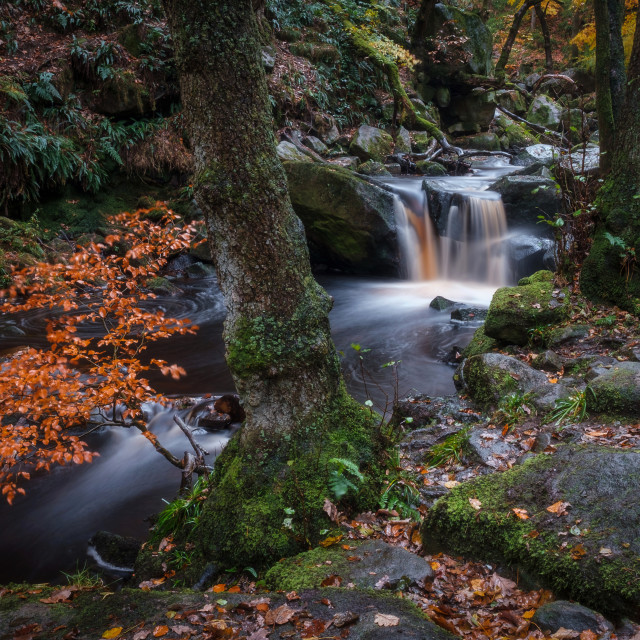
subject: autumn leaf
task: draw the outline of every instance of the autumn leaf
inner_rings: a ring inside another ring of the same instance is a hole
[[[374,619],[374,623],[379,626],[384,627],[398,626],[399,622],[399,618],[393,615],[377,613]]]
[[[107,630],[103,633],[101,637],[105,639],[113,639],[118,637],[121,633],[123,629],[123,627],[114,627],[108,630]]]
[[[226,584],[222,583],[221,584],[217,584],[212,587],[211,591],[215,593],[220,593],[225,591],[226,589]]]
[[[598,636],[599,635],[590,630],[585,630],[580,633],[580,640],[597,640]]]
[[[577,544],[579,545],[574,546],[571,550],[571,555],[574,560],[579,560],[583,558],[587,553],[587,552],[582,543]]]
[[[325,498],[323,506],[323,511],[328,515],[329,519],[333,522],[338,523],[339,519],[338,517],[339,513],[337,508],[329,499]]]
[[[530,518],[526,509],[517,508],[513,508],[512,510],[517,517],[522,520],[526,520]]]
[[[284,604],[279,607],[268,612],[265,617],[265,623],[267,626],[278,625],[288,623],[295,613],[295,610],[291,608],[288,605]]]
[[[319,542],[319,545],[325,548],[326,548],[335,544],[339,542],[343,539],[344,535],[340,534],[335,536],[330,536]]]
[[[481,501],[475,498],[469,498],[469,504],[476,510],[480,510],[482,505]]]
[[[134,635],[132,640],[146,640],[146,638],[150,635],[151,631],[149,630],[141,630],[137,632]]]
[[[342,582],[342,578],[338,575],[334,574],[324,579],[321,583],[321,587],[339,587]]]
[[[157,638],[165,636],[169,631],[169,627],[166,625],[158,625],[154,628],[153,633],[153,637]]]
[[[46,598],[40,599],[41,602],[49,604],[61,603],[62,602],[70,602],[70,597],[73,592],[78,590],[80,588],[75,585],[71,585],[53,593],[50,597]]]
[[[531,609],[527,611],[526,611],[522,614],[524,619],[530,620],[535,614],[536,610],[535,609]]]
[[[567,502],[559,501],[546,508],[548,512],[556,514],[558,516],[567,515],[568,511],[567,510],[571,505]]]

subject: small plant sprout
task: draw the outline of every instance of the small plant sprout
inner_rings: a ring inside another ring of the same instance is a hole
[[[589,386],[581,391],[577,391],[567,397],[556,400],[555,408],[551,415],[551,420],[554,421],[556,426],[561,428],[566,423],[580,423],[588,417],[587,408],[587,397],[589,393],[595,399],[595,393]]]

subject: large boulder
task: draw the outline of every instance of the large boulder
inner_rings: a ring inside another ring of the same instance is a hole
[[[349,149],[350,153],[358,157],[364,162],[369,160],[373,160],[379,162],[384,162],[386,156],[391,155],[394,147],[393,139],[390,134],[380,129],[366,125],[362,125],[357,131],[352,140]]]
[[[527,147],[517,155],[513,162],[513,165],[527,167],[532,165],[539,164],[549,167],[557,162],[560,154],[558,149],[549,144],[536,144]]]
[[[543,94],[535,97],[529,107],[526,118],[531,123],[540,125],[552,130],[556,131],[560,129],[562,120],[562,107],[558,104],[550,97]]]
[[[438,501],[430,511],[422,527],[423,544],[428,552],[441,549],[489,562],[508,563],[553,589],[560,595],[565,595],[606,613],[640,616],[640,503],[637,498],[640,491],[640,451],[584,446],[560,446],[554,455],[541,454],[506,472],[483,477],[463,484]]]
[[[281,161],[309,162],[313,162],[313,159],[307,154],[301,150],[292,143],[287,141],[281,141],[276,148],[276,153]]]
[[[554,240],[537,236],[532,234],[518,234],[509,236],[505,241],[507,254],[511,270],[515,275],[515,279],[519,280],[529,274],[542,270],[555,270]]]
[[[499,400],[510,393],[517,392],[525,394],[541,390],[549,384],[545,374],[530,367],[525,363],[515,358],[499,353],[484,353],[467,358],[458,369],[455,381],[457,386],[462,388],[477,404],[486,406],[498,404]]]
[[[640,417],[640,362],[617,362],[607,368],[603,368],[596,377],[591,380],[589,385],[593,393],[587,393],[587,404],[590,411],[637,417]]]
[[[494,92],[488,92],[479,88],[475,88],[468,92],[452,92],[450,103],[442,115],[443,122],[450,133],[455,134],[479,133],[488,129],[494,117],[496,105]]]
[[[319,547],[291,558],[282,560],[269,570],[265,577],[267,584],[274,589],[287,591],[321,587],[328,577],[337,576],[336,582],[343,587],[350,583],[360,589],[404,589],[412,585],[423,586],[426,580],[433,578],[434,573],[425,559],[399,547],[395,547],[381,540],[370,540],[362,542],[353,541],[346,550],[340,545],[334,545],[328,548]]]
[[[434,53],[435,62],[425,65],[426,72],[430,77],[448,80],[456,74],[490,75],[492,68],[492,55],[493,45],[491,33],[478,15],[447,4],[439,3],[435,5],[431,21],[422,46],[423,50]]]
[[[487,336],[505,342],[520,345],[526,345],[530,336],[530,330],[543,325],[558,324],[568,317],[569,307],[567,297],[554,292],[553,275],[550,271],[540,271],[527,278],[523,278],[517,287],[506,287],[498,289],[493,296],[485,324],[485,332]]]
[[[398,275],[400,262],[395,219],[394,198],[392,194],[360,178],[348,170],[337,167],[305,162],[284,162],[291,200],[296,212],[304,224],[313,261],[350,272]]]
[[[557,183],[548,178],[532,175],[507,175],[489,186],[489,190],[497,192],[501,195],[505,210],[509,227],[528,228],[537,235],[553,236],[552,228],[546,224],[538,224],[540,215],[552,221],[561,210],[562,202],[562,196]]]

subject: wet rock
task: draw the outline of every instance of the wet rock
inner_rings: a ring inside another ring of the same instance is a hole
[[[15,321],[8,320],[0,321],[0,335],[7,336],[21,337],[26,335],[24,331],[18,327]]]
[[[453,310],[451,313],[451,319],[460,322],[476,322],[484,320],[489,310],[485,308],[469,307],[462,307]]]
[[[526,167],[538,163],[548,167],[558,161],[559,157],[559,152],[557,148],[547,144],[536,144],[527,147],[517,155],[513,162],[514,165]]]
[[[522,451],[500,437],[500,432],[496,430],[480,429],[473,429],[470,434],[468,444],[471,454],[483,464],[494,469],[503,470],[507,468],[509,464],[513,464]]]
[[[402,126],[400,126],[397,132],[396,136],[394,152],[397,153],[399,152],[404,153],[411,153],[412,148],[411,141],[411,136],[408,130]]]
[[[561,209],[562,197],[556,183],[552,179],[531,175],[507,175],[489,186],[489,190],[495,191],[501,195],[509,227],[529,228],[537,236],[543,235],[552,237],[553,233],[551,226],[538,224],[540,215],[552,220]]]
[[[640,506],[637,497],[640,487],[640,451],[613,449],[592,445],[562,445],[554,455],[539,455],[523,464],[501,474],[492,474],[456,487],[430,510],[422,529],[423,541],[428,552],[440,548],[490,562],[502,561],[529,572],[547,586],[556,589],[587,606],[593,606],[607,614],[637,616],[640,612]],[[514,516],[512,508],[525,509],[530,519],[522,520]],[[469,502],[469,497],[479,500],[483,508],[478,512]]]
[[[289,191],[294,209],[304,224],[311,255],[313,262],[352,272],[397,275],[400,269],[399,249],[396,231],[395,208],[393,195],[348,171],[337,167],[305,162],[284,162],[288,179]]]
[[[557,327],[551,331],[547,340],[548,346],[552,347],[566,344],[575,341],[579,341],[587,337],[589,334],[590,326],[575,324],[562,327]]]
[[[441,311],[445,310],[457,304],[456,302],[452,301],[441,296],[437,296],[430,301],[429,307],[436,310]]]
[[[494,293],[485,324],[485,334],[489,337],[513,344],[524,345],[529,341],[531,330],[544,325],[558,324],[566,318],[569,312],[569,306],[566,298],[561,301],[553,297],[553,273],[546,271],[540,271],[527,278],[520,279],[518,287],[507,287],[499,289]]]
[[[339,157],[331,158],[327,161],[332,164],[344,168],[352,170],[356,170],[361,163],[360,159],[355,156],[341,156]]]
[[[562,157],[560,161],[560,166],[577,174],[584,174],[589,175],[598,173],[599,169],[600,151],[598,146],[589,146],[582,150],[575,151]]]
[[[358,166],[357,173],[369,176],[390,176],[391,173],[386,167],[383,163],[377,162],[372,160],[368,160]]]
[[[546,270],[555,271],[555,261],[553,253],[554,247],[554,240],[550,238],[544,238],[531,234],[518,234],[505,239],[506,251],[511,269],[517,280],[540,270]]]
[[[592,411],[636,417],[640,416],[640,362],[617,362],[616,364],[590,381],[589,386],[593,393],[587,395],[587,408]]]
[[[562,600],[547,603],[537,609],[531,620],[538,628],[544,632],[554,633],[562,628],[580,632],[589,630],[599,634],[609,631],[613,631],[613,625],[606,620],[602,615],[577,603]]]
[[[428,176],[443,176],[447,175],[447,170],[441,163],[425,160],[420,160],[416,162],[416,168],[417,172],[423,175]]]
[[[95,551],[102,562],[117,568],[133,568],[137,556],[142,544],[139,540],[131,537],[126,537],[106,531],[99,531],[89,540],[89,544]]]
[[[399,449],[406,458],[415,464],[423,464],[427,458],[430,450],[434,446],[441,443],[449,437],[463,430],[461,425],[454,426],[438,424],[427,428],[417,429],[406,436],[399,445]]]
[[[321,155],[326,155],[329,151],[327,145],[318,138],[314,136],[305,136],[302,141],[306,146],[310,148],[317,153]]]
[[[346,550],[337,545],[325,549],[321,547],[300,554],[292,558],[282,560],[267,572],[264,578],[269,587],[286,591],[320,587],[324,581],[333,576],[339,577],[332,586],[346,586],[350,584],[363,589],[405,589],[412,585],[422,585],[434,576],[433,571],[425,559],[399,547],[393,546],[381,540],[368,540],[363,542],[350,540],[351,549]]]
[[[309,163],[313,162],[313,159],[295,146],[294,144],[287,141],[282,141],[277,145],[276,150],[278,156],[281,161],[286,161],[305,162]]]
[[[391,135],[380,129],[366,125],[362,125],[355,134],[350,144],[349,151],[352,155],[356,155],[364,162],[368,160],[374,160],[378,162],[383,162],[386,156],[390,155],[393,150],[393,140]]]
[[[474,401],[481,405],[496,405],[503,396],[514,392],[527,393],[541,390],[549,384],[545,374],[530,367],[520,360],[500,353],[486,353],[466,358],[457,371],[461,385]]]
[[[531,361],[534,368],[550,372],[558,372],[562,370],[564,366],[564,359],[552,350],[547,350]]]
[[[418,153],[422,153],[426,152],[430,145],[433,139],[431,135],[425,132],[419,131],[411,131],[412,144],[412,148],[413,152]]]
[[[225,394],[216,400],[213,405],[215,410],[226,414],[230,417],[232,422],[243,422],[247,418],[244,410],[240,403],[239,396],[234,394]]]
[[[216,271],[214,265],[197,262],[187,266],[186,273],[189,278],[196,279],[201,279],[216,275]]]
[[[313,123],[313,130],[324,143],[328,145],[332,145],[337,142],[340,136],[340,133],[335,120],[330,114],[319,112],[315,112],[312,117]]]
[[[524,97],[519,91],[511,89],[503,89],[495,92],[496,100],[497,104],[498,104],[512,113],[519,115],[523,115],[527,110],[526,101]]]
[[[455,143],[458,146],[465,149],[485,150],[492,151],[498,151],[501,147],[499,138],[495,133],[485,132],[460,138],[456,138]]]
[[[545,95],[539,95],[535,97],[530,105],[525,119],[534,124],[537,124],[552,130],[557,131],[560,129],[562,120],[562,107],[551,98]]]
[[[384,166],[387,172],[391,175],[401,175],[403,171],[402,170],[402,165],[399,163],[388,163],[384,165]]]

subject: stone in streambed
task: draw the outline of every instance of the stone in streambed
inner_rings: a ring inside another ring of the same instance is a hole
[[[561,600],[545,604],[537,610],[531,620],[542,632],[554,633],[563,628],[579,632],[590,630],[596,633],[613,632],[613,626],[600,614],[577,603]]]
[[[319,547],[291,558],[283,559],[269,570],[265,577],[266,582],[271,588],[288,591],[320,587],[325,580],[338,575],[335,586],[346,587],[349,583],[364,589],[404,589],[412,585],[423,585],[426,580],[433,578],[434,572],[424,558],[417,556],[402,548],[393,546],[380,540],[368,540],[363,542],[357,541],[348,541],[351,549],[343,549],[340,544],[325,548]]]

